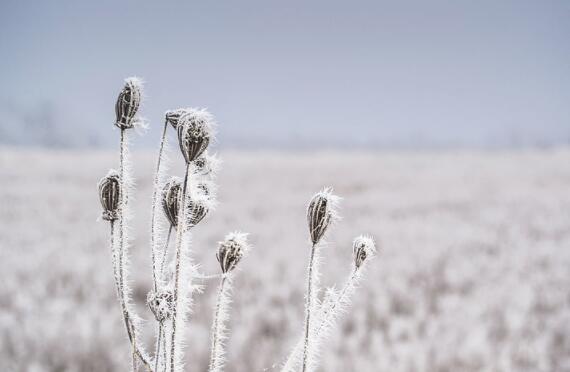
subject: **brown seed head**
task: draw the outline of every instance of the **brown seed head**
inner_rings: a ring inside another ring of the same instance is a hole
[[[136,115],[140,105],[141,99],[141,90],[142,84],[139,79],[133,77],[125,80],[125,84],[117,99],[115,107],[116,117],[115,125],[122,129],[132,128],[134,124]]]
[[[165,214],[171,225],[176,228],[178,220],[178,213],[181,200],[181,183],[179,179],[174,177],[169,181],[167,182],[163,188],[162,193],[162,206]]]
[[[173,295],[172,291],[167,290],[163,290],[158,292],[150,291],[147,296],[147,304],[153,314],[158,322],[161,323],[170,318],[172,314],[174,307]]]
[[[310,235],[313,245],[318,243],[325,233],[332,221],[336,216],[336,206],[338,199],[338,197],[332,194],[332,190],[330,188],[326,188],[313,196],[307,209],[307,217]]]
[[[363,235],[356,237],[353,243],[353,255],[354,263],[357,270],[363,265],[365,261],[371,259],[375,255],[376,251],[374,240],[370,236]]]
[[[247,234],[238,232],[234,232],[227,235],[224,241],[219,243],[218,252],[216,253],[216,257],[221,267],[223,273],[225,274],[233,270],[245,253],[250,249],[247,240]]]
[[[118,214],[120,195],[120,187],[119,176],[117,172],[111,169],[107,175],[100,180],[98,185],[100,201],[103,209],[102,216],[103,219],[109,221],[113,221],[118,218]]]
[[[201,155],[206,149],[211,140],[212,120],[211,115],[207,112],[203,110],[196,110],[192,109],[180,116],[177,127],[178,138],[181,151],[185,159],[187,164],[193,161]]]

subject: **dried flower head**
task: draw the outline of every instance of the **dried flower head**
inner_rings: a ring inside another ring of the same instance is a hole
[[[173,176],[164,186],[162,192],[162,206],[165,214],[171,225],[175,227],[177,226],[178,218],[178,212],[180,204],[181,194],[181,182],[179,178]]]
[[[171,124],[174,129],[177,129],[180,118],[182,116],[187,112],[190,110],[186,108],[178,108],[180,109],[170,110],[165,113],[165,120],[169,123]]]
[[[371,258],[375,255],[376,251],[375,243],[372,237],[365,235],[360,235],[354,239],[353,244],[353,254],[354,262],[356,269],[360,268],[365,261]]]
[[[206,195],[199,193],[195,195],[190,197],[188,206],[189,212],[187,217],[189,226],[194,226],[198,224],[205,217],[209,211],[209,202]]]
[[[141,99],[142,84],[140,80],[135,77],[125,79],[125,84],[117,99],[115,107],[116,115],[116,120],[115,125],[122,129],[132,128],[134,125],[136,115],[140,105]]]
[[[220,166],[220,160],[215,154],[213,155],[208,154],[208,151],[205,151],[202,155],[196,158],[193,162],[195,169],[195,173],[201,176],[205,177],[214,178]]]
[[[310,235],[312,243],[317,244],[323,236],[331,222],[336,216],[336,206],[338,203],[339,198],[332,194],[332,190],[329,188],[325,188],[314,195],[309,204],[307,211],[307,216]]]
[[[185,159],[187,164],[193,161],[201,155],[206,149],[211,140],[213,121],[212,116],[205,110],[190,109],[180,116],[178,123],[177,130],[180,149]]]
[[[114,170],[110,170],[108,174],[100,180],[98,185],[100,202],[103,208],[102,217],[104,220],[113,221],[118,218],[118,214],[120,194],[120,185],[118,173]]]
[[[239,232],[232,232],[227,235],[224,241],[219,243],[218,252],[216,253],[216,257],[224,274],[229,272],[234,269],[243,256],[249,249],[249,245],[247,239],[247,234]]]
[[[161,323],[170,318],[172,314],[174,308],[173,295],[172,291],[166,290],[160,291],[150,291],[147,296],[147,304],[149,308],[155,317],[158,322]]]

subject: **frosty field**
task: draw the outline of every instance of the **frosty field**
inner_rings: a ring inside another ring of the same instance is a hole
[[[363,287],[358,290],[351,307],[322,351],[321,370],[330,372],[493,371],[570,372],[570,149],[501,152],[321,153],[221,152],[223,163],[219,178],[219,207],[195,229],[193,251],[204,272],[213,273],[219,270],[214,254],[217,242],[228,232],[237,229],[248,231],[254,248],[237,272],[232,307],[227,372],[259,372],[284,358],[302,332],[304,280],[309,247],[305,210],[309,198],[322,187],[331,185],[342,198],[340,222],[331,229],[323,255],[323,285],[341,284],[350,268],[352,238],[364,232],[374,235],[380,249],[379,257],[369,266]],[[116,298],[108,242],[108,224],[98,220],[100,212],[96,183],[111,168],[117,166],[117,154],[0,149],[0,371],[121,371],[129,365],[129,348]],[[151,283],[149,237],[150,205],[154,153],[136,153],[133,158],[138,187],[134,204],[135,220],[132,273],[135,299],[140,313],[150,320],[151,314],[144,304]],[[198,297],[188,336],[187,370],[207,371],[209,332],[216,283],[205,281],[205,294]],[[169,173],[180,175],[180,163]]]

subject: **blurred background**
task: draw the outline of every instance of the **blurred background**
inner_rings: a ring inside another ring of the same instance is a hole
[[[256,372],[282,360],[301,333],[305,268],[309,250],[304,208],[312,194],[328,184],[343,197],[341,222],[331,230],[324,253],[323,285],[341,284],[350,268],[352,238],[364,232],[374,235],[381,251],[347,313],[323,350],[321,371],[570,371],[570,42],[570,4],[566,1],[324,1],[158,2],[146,1],[51,2],[2,0],[0,8],[0,371],[119,371],[129,366],[129,350],[112,281],[107,224],[101,221],[95,183],[112,167],[117,167],[118,132],[114,127],[114,104],[125,77],[137,75],[146,81],[142,112],[150,128],[132,137],[136,180],[133,258],[134,297],[144,318],[152,319],[144,304],[151,283],[148,235],[152,171],[165,110],[181,107],[206,107],[217,117],[219,135],[214,147],[224,161],[219,178],[219,208],[200,226],[194,237],[196,259],[208,273],[218,270],[214,254],[216,244],[229,230],[248,230],[255,247],[236,278],[227,371]],[[216,283],[207,282],[189,331],[188,370],[207,371],[210,323]],[[170,174],[181,174],[182,160],[171,131]],[[154,325],[147,324],[149,346]]]

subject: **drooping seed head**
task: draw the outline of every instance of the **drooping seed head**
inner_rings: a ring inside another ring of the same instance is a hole
[[[182,116],[191,109],[185,108],[179,108],[174,110],[170,110],[165,113],[165,120],[169,123],[171,124],[174,129],[177,129],[180,118]]]
[[[181,182],[179,178],[173,176],[164,186],[162,192],[162,206],[165,214],[171,225],[176,228],[178,220],[178,214],[181,198]]]
[[[194,161],[197,158],[205,151],[211,139],[212,134],[213,120],[212,116],[205,110],[190,109],[182,115],[180,116],[177,127],[178,138],[181,151],[185,159],[187,164]]]
[[[329,188],[325,188],[313,196],[307,209],[307,217],[310,235],[313,245],[318,243],[325,233],[330,224],[336,217],[336,206],[338,203],[339,198],[332,194],[332,190]]]
[[[134,77],[125,79],[125,84],[118,97],[115,105],[116,119],[115,125],[122,129],[132,128],[136,120],[135,118],[139,108],[141,100],[142,83],[139,78]]]
[[[149,308],[155,317],[158,322],[161,323],[170,318],[173,312],[174,307],[173,294],[171,290],[167,290],[156,291],[150,291],[147,296],[147,304]]]
[[[225,274],[233,270],[243,256],[250,248],[247,239],[247,234],[239,232],[233,232],[226,236],[224,241],[220,242],[216,256],[217,259],[220,264],[223,273]]]
[[[120,185],[118,173],[114,170],[110,170],[108,174],[99,181],[98,188],[100,201],[103,209],[102,216],[103,219],[109,221],[115,221],[118,217],[118,213],[120,197]]]
[[[376,250],[375,243],[372,237],[365,235],[360,235],[354,239],[353,244],[353,255],[354,263],[357,270],[368,260],[374,257]]]

